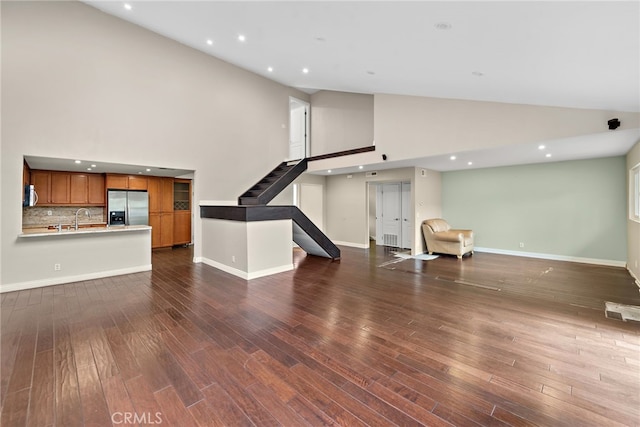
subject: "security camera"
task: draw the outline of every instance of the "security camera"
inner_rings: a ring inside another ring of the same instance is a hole
[[[609,130],[613,130],[617,129],[620,125],[621,123],[619,119],[618,118],[614,118],[607,121]]]

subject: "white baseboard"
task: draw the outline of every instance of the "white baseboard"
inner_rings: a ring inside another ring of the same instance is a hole
[[[339,245],[357,248],[363,249],[367,249],[369,248],[369,244],[364,244],[348,242],[338,241],[332,240],[334,244]]]
[[[215,261],[204,257],[194,258],[194,262],[200,262],[246,280],[250,280],[270,275],[293,270],[294,268],[293,264],[289,264],[253,272],[246,272]]]
[[[543,259],[591,264],[598,265],[618,267],[626,267],[626,262],[624,261],[611,260],[577,257],[540,253],[517,251],[498,249],[479,247],[475,247],[474,251],[479,252],[499,254],[524,257]]]
[[[636,285],[640,288],[640,278],[634,274],[634,272],[627,266],[627,270],[629,273],[635,280]]]
[[[0,289],[0,293],[24,290],[29,289],[49,286],[97,279],[141,272],[152,270],[152,264],[144,265],[122,269],[105,271],[71,276],[66,276],[40,280],[3,285]]]

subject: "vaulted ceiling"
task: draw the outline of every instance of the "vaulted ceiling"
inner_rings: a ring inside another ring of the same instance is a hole
[[[318,89],[372,94],[383,93],[633,112],[640,112],[640,1],[571,1],[563,2],[541,1],[274,1],[84,1],[89,5],[278,82],[312,93]],[[631,132],[623,142],[619,136],[605,155],[623,155],[638,139],[638,132]],[[592,140],[593,144],[606,145],[603,141]]]

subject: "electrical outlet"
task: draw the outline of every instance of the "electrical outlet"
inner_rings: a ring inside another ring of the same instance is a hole
[[[47,216],[52,216],[52,211],[50,210],[47,211]]]
[[[524,248],[524,243],[522,242],[520,242],[519,245],[520,248]]]
[[[635,268],[638,268],[638,260],[635,260]]]
[[[236,260],[235,256],[232,256],[232,262],[235,263],[236,261]]]
[[[60,271],[61,269],[61,264],[56,263],[55,265],[54,263],[54,271]]]

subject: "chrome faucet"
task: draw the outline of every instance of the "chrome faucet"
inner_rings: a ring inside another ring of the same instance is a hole
[[[79,212],[84,210],[85,211],[85,215],[88,215],[89,218],[91,218],[91,214],[89,209],[85,208],[80,208],[76,211],[75,216],[75,230],[78,230],[78,216]]]

